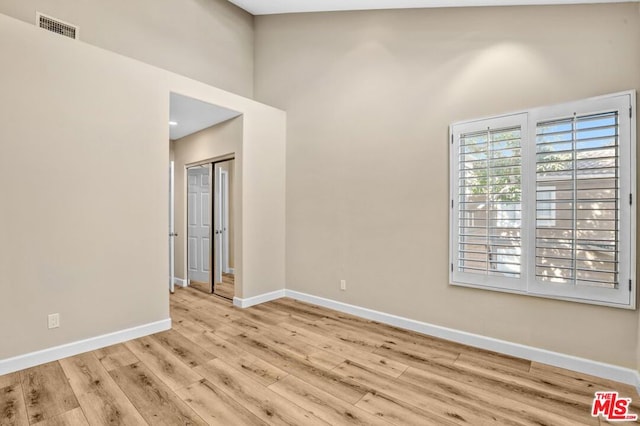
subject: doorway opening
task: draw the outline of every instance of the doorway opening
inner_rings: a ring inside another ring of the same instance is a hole
[[[233,300],[236,290],[241,289],[241,254],[235,255],[237,244],[239,252],[242,244],[235,241],[236,229],[241,230],[242,219],[233,217],[242,209],[233,205],[241,203],[242,177],[242,161],[241,150],[244,130],[242,114],[237,111],[171,92],[170,107],[170,159],[173,165],[173,173],[170,169],[170,191],[170,291],[174,284],[184,287],[190,286],[209,294],[214,294]]]

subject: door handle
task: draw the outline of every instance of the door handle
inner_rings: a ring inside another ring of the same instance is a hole
[[[177,237],[178,235],[178,233],[170,233],[169,236],[172,237]]]

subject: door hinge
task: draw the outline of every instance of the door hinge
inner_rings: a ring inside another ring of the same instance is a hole
[[[633,194],[629,194],[629,202],[631,206],[633,201],[632,195]]]
[[[632,281],[633,280],[629,279],[629,290],[631,293],[632,289]]]
[[[451,207],[453,210],[454,206],[454,200],[451,200]]]
[[[451,263],[451,272],[453,272],[453,263]]]
[[[629,118],[632,118],[632,108],[630,105],[629,110]]]

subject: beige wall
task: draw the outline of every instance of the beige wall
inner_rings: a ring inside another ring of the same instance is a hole
[[[640,22],[636,3],[545,7],[460,8],[279,15],[256,17],[256,99],[288,111],[287,171],[287,288],[439,325],[627,367],[636,367],[636,343],[638,339],[638,313],[634,311],[448,286],[448,126],[452,122],[640,87]],[[347,279],[347,292],[339,291],[339,279]]]
[[[80,27],[80,40],[198,80],[250,98],[253,91],[253,16],[225,0],[82,0],[2,0],[0,4],[0,12],[32,24],[36,21],[36,10]]]
[[[640,314],[638,317],[639,324],[638,326],[637,347],[637,365],[636,369],[640,372]],[[636,241],[640,241],[640,231],[637,226],[637,217],[636,219]],[[639,23],[640,21],[640,2],[637,6],[637,17]],[[640,129],[640,115],[636,114],[638,121],[637,125],[637,129]],[[638,31],[637,38],[639,45],[640,43],[640,31]],[[640,255],[640,254],[636,253],[636,262]],[[640,174],[636,176],[640,183]],[[638,278],[638,273],[636,271],[636,282]],[[638,62],[639,62],[638,66],[640,66],[640,58],[638,58]],[[640,24],[636,25],[640,26]]]
[[[113,53],[47,32],[0,14],[0,54],[3,59],[0,103],[2,154],[0,158],[0,221],[4,226],[0,247],[0,274],[3,292],[0,298],[0,371],[7,368],[8,358],[168,318],[168,229],[169,95],[171,91],[242,112],[242,211],[241,248],[243,279],[242,298],[284,288],[284,165],[286,116],[285,112]],[[47,313],[61,313],[61,328],[47,330]],[[265,215],[273,227],[260,227]]]
[[[242,117],[239,117],[171,142],[175,165],[175,228],[179,235],[176,239],[176,259],[175,268],[177,277],[183,279],[187,278],[186,261],[186,237],[187,233],[186,220],[186,196],[185,192],[186,186],[186,165],[197,162],[237,154],[235,166],[231,172],[237,173],[238,178],[242,176],[242,170],[241,155],[243,123]],[[230,204],[235,200],[241,200],[242,179],[237,179],[239,185],[232,185],[234,193],[230,198]],[[241,205],[230,211],[235,223],[240,221]],[[241,288],[241,275],[236,276],[236,288]],[[235,250],[235,245],[230,242],[230,251]],[[230,234],[230,240],[234,240],[235,234]]]

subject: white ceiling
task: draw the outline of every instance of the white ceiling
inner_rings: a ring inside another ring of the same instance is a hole
[[[490,6],[537,5],[593,3],[636,2],[640,0],[228,0],[254,15],[262,15],[288,13],[331,11],[360,10],[389,9],[424,8],[447,7]]]
[[[188,97],[171,92],[170,97],[170,121],[178,123],[175,125],[170,125],[170,140],[179,139],[204,129],[241,115],[241,113],[236,111]]]

